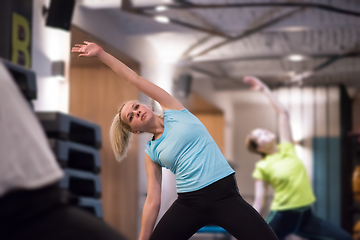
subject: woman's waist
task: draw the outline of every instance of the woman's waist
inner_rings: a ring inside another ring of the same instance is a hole
[[[179,192],[178,190],[178,194],[179,198],[193,197],[202,196],[206,196],[210,197],[213,195],[217,195],[226,192],[233,192],[238,193],[238,190],[236,180],[234,174],[234,172],[230,172],[221,177],[220,177],[202,185],[199,189],[187,191]]]

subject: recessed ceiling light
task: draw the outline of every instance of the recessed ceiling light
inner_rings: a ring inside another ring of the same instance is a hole
[[[291,61],[296,62],[302,61],[304,60],[304,56],[297,54],[293,54],[289,56],[288,55],[288,59]]]
[[[159,12],[161,12],[167,10],[167,7],[163,5],[160,5],[156,7],[155,10]]]
[[[295,71],[290,71],[289,73],[288,71],[288,76],[293,77],[297,74],[296,73]]]
[[[107,8],[120,8],[122,5],[122,1],[120,0],[81,0],[80,3],[80,5],[88,8],[98,9]]]
[[[169,23],[170,21],[170,19],[168,17],[164,16],[155,16],[155,18],[154,19],[159,22],[162,23]]]
[[[296,82],[300,82],[304,80],[304,79],[309,77],[313,75],[314,73],[314,72],[310,70],[305,72],[304,72],[291,77],[291,81]]]

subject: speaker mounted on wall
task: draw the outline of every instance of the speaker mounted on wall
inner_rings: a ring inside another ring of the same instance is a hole
[[[174,85],[176,94],[180,97],[184,97],[187,98],[191,91],[192,77],[192,75],[190,74],[185,73],[178,76],[178,77]]]
[[[70,30],[72,17],[75,4],[75,0],[51,0],[49,8],[47,12],[46,26],[57,28],[58,28],[69,31]]]

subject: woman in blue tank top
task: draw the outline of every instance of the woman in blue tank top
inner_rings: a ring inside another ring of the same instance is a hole
[[[79,56],[90,57],[96,57],[108,66],[123,79],[134,85],[145,94],[159,103],[164,111],[164,118],[154,114],[149,107],[136,101],[127,102],[122,105],[115,117],[111,129],[111,143],[116,157],[119,161],[125,156],[130,144],[132,134],[138,134],[142,132],[148,132],[154,135],[154,139],[146,144],[145,164],[148,180],[148,187],[147,196],[143,210],[141,228],[139,240],[183,240],[188,239],[201,228],[206,225],[212,224],[220,226],[238,239],[248,240],[263,239],[273,240],[277,238],[271,229],[258,213],[242,199],[238,191],[234,175],[234,171],[229,165],[214,141],[201,122],[193,115],[177,100],[161,88],[138,75],[121,62],[106,52],[100,47],[94,43],[84,42],[84,44],[76,44],[71,51],[80,53]],[[160,207],[161,196],[162,166],[170,169],[176,176],[178,198],[167,211],[155,228],[156,221]]]

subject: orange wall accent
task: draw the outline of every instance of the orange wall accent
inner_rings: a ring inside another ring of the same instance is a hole
[[[69,114],[97,123],[101,126],[103,145],[101,149],[101,154],[102,170],[100,174],[102,183],[102,199],[104,215],[104,221],[113,227],[124,235],[129,239],[137,239],[137,234],[138,185],[138,137],[134,136],[131,148],[126,158],[120,163],[116,161],[110,145],[109,130],[113,119],[122,103],[129,100],[139,99],[139,92],[134,86],[119,78],[112,70],[96,59],[79,58],[73,53],[71,57],[70,68],[70,99]],[[131,66],[134,71],[139,72],[139,64],[120,53],[107,50],[112,48],[91,37],[87,37],[87,34],[79,29],[72,27],[72,45],[79,42],[78,38],[82,38],[80,43],[84,40],[90,40],[96,42],[112,54],[129,66]]]

